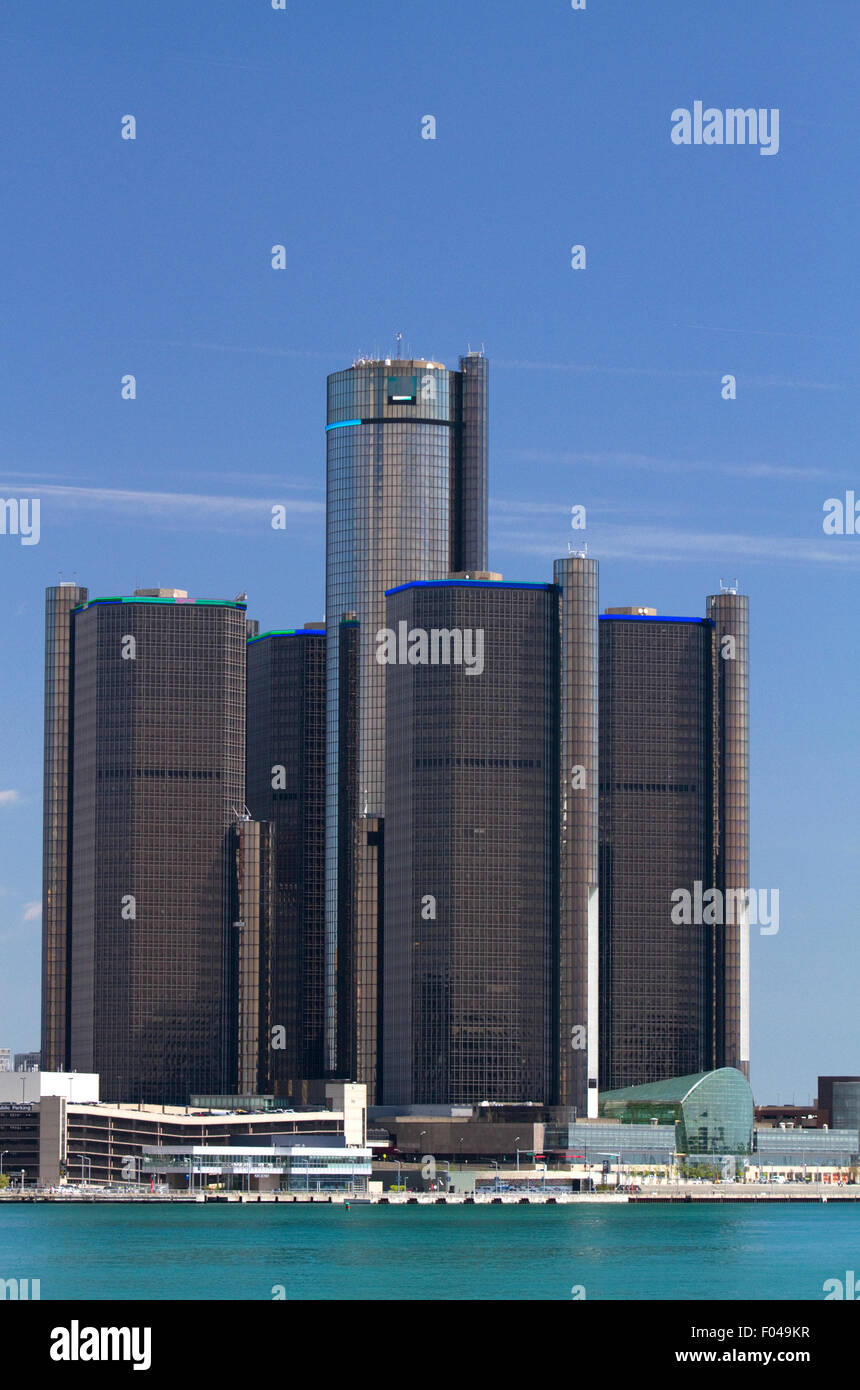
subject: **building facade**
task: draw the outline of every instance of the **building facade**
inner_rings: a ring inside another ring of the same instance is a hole
[[[610,610],[600,618],[600,985],[601,1089],[616,1089],[728,1066],[749,1074],[749,924],[747,907],[738,903],[749,887],[748,630],[746,597],[727,592],[709,598],[706,619],[663,617],[648,609]]]
[[[74,694],[72,681],[74,632],[73,612],[88,599],[87,589],[68,581],[46,589],[45,622],[42,935],[42,1061],[47,1071],[63,1070],[69,1056],[69,1009],[71,866],[71,742]]]
[[[321,1078],[324,1072],[325,888],[325,629],[320,623],[294,631],[266,633],[249,641],[247,655],[247,805],[252,816],[271,827],[272,900],[258,946],[261,981],[259,989],[259,1072],[254,1087],[280,1095],[292,1095],[301,1079]],[[249,986],[254,967],[243,975]]]
[[[67,890],[65,934],[51,911],[46,924],[46,994],[51,1025],[46,1048],[68,1033],[70,1069],[100,1073],[105,1098],[182,1103],[192,1091],[220,1091],[234,1085],[235,1053],[232,828],[244,805],[245,680],[245,604],[191,599],[178,590],[139,590],[133,597],[87,600],[71,611],[67,791],[70,880]],[[58,1016],[60,941],[65,943],[65,1021]],[[49,880],[63,886],[59,852],[48,863]],[[46,818],[55,819],[60,792],[46,799]]]
[[[823,1127],[834,1129],[857,1129],[860,1125],[860,1076],[819,1076],[818,1081],[818,1123]]]
[[[385,590],[408,581],[442,579],[451,571],[485,571],[487,537],[487,362],[480,353],[462,356],[458,372],[426,360],[361,361],[328,377],[326,589],[327,638],[326,829],[326,1067],[365,1083],[375,1095],[379,1035],[380,895],[385,809],[385,672],[375,660],[376,634],[385,624]]]
[[[455,579],[406,585],[389,592],[386,628],[398,645],[386,667],[387,728],[383,1090],[385,1104],[551,1101],[553,1093],[555,905],[557,639],[558,603],[555,587]]]

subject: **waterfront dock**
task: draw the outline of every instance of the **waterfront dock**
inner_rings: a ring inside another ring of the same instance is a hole
[[[391,1206],[424,1205],[622,1205],[741,1203],[747,1205],[768,1205],[774,1203],[855,1203],[860,1201],[860,1188],[831,1188],[816,1184],[814,1192],[807,1186],[798,1191],[786,1191],[784,1185],[773,1189],[733,1187],[724,1191],[710,1186],[694,1190],[669,1191],[664,1188],[650,1192],[546,1193],[540,1191],[495,1193],[491,1190],[473,1193],[376,1193],[356,1196],[347,1192],[315,1193],[266,1192],[262,1193],[132,1193],[90,1192],[77,1189],[64,1192],[0,1192],[0,1203],[179,1204],[303,1205],[314,1204],[348,1206],[386,1205]]]

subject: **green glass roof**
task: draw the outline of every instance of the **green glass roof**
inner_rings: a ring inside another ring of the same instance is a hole
[[[706,1078],[727,1073],[731,1073],[747,1084],[743,1074],[734,1068],[722,1068],[714,1070],[668,1079],[659,1082],[643,1084],[600,1093],[600,1102],[629,1101],[680,1103]]]

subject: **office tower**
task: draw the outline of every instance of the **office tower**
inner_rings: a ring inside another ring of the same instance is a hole
[[[860,1076],[819,1076],[817,1099],[818,1121],[819,1126],[832,1129],[860,1129]]]
[[[69,1059],[71,1069],[101,1074],[101,1095],[107,1099],[186,1104],[191,1093],[210,1094],[234,1089],[236,1020],[233,1011],[234,905],[233,827],[244,807],[245,677],[245,603],[188,599],[183,590],[138,590],[133,597],[88,600],[73,611],[69,784],[72,855],[70,922]]]
[[[598,869],[598,564],[583,555],[571,555],[554,563],[554,577],[559,596],[559,694],[558,717],[559,757],[558,907],[557,944],[553,968],[556,1005],[554,1047],[556,1063],[555,1100],[560,1107],[575,1108],[578,1115],[596,1116],[598,1111],[599,906]]]
[[[47,588],[45,652],[42,934],[42,1063],[46,1071],[67,1070],[69,1053],[68,1012],[69,941],[71,874],[71,826],[70,807],[71,785],[70,746],[73,711],[72,668],[74,632],[71,613],[87,599],[87,589],[69,581]]]
[[[38,1050],[34,1052],[22,1053],[14,1055],[14,1071],[21,1072],[39,1071],[41,1069],[41,1054]]]
[[[326,1005],[326,1067],[367,1086],[370,1102],[375,1098],[379,1027],[379,938],[383,907],[379,892],[385,825],[385,672],[375,659],[375,633],[385,625],[385,590],[409,581],[443,579],[450,571],[473,572],[486,570],[487,504],[487,362],[480,353],[461,357],[458,372],[427,360],[361,361],[328,377],[327,431],[327,484]],[[355,698],[348,700],[341,681],[346,680]]]
[[[749,830],[749,599],[731,587],[707,598],[707,612],[714,625],[716,737],[716,785],[719,820],[716,847],[716,886],[723,893],[750,887]],[[715,938],[714,1052],[717,1065],[737,1067],[749,1078],[749,924],[747,912],[740,919],[725,923]]]
[[[288,1097],[296,1094],[296,1082],[323,1077],[325,878],[325,635],[323,624],[308,624],[298,631],[266,633],[249,641],[247,652],[247,738],[246,793],[249,812],[259,821],[270,823],[273,833],[273,904],[260,948],[260,963],[267,983],[261,993],[263,1009],[259,1089]]]
[[[707,895],[715,888],[747,889],[748,796],[746,600],[724,594],[709,600],[709,618],[663,617],[648,609],[612,609],[600,618],[600,982],[601,1090],[616,1089],[729,1065],[742,1069],[740,1020],[748,1018],[748,977],[743,971],[745,926],[710,920]],[[675,893],[687,892],[692,910],[685,921]],[[721,642],[726,634],[738,638],[733,645]]]
[[[386,1103],[551,1102],[554,1098],[554,974],[558,808],[557,717],[558,590],[552,585],[451,580],[410,583],[390,590],[380,653],[386,656],[386,788],[383,1095]]]

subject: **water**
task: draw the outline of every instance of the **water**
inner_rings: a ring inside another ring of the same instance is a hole
[[[860,1206],[780,1204],[763,1211],[738,1205],[693,1207],[593,1206],[357,1207],[286,1205],[105,1206],[11,1205],[0,1207],[0,1278],[40,1278],[42,1299],[269,1300],[280,1284],[287,1300],[340,1299],[567,1300],[574,1285],[583,1285],[588,1300],[677,1299],[822,1300],[824,1280],[860,1269]]]

